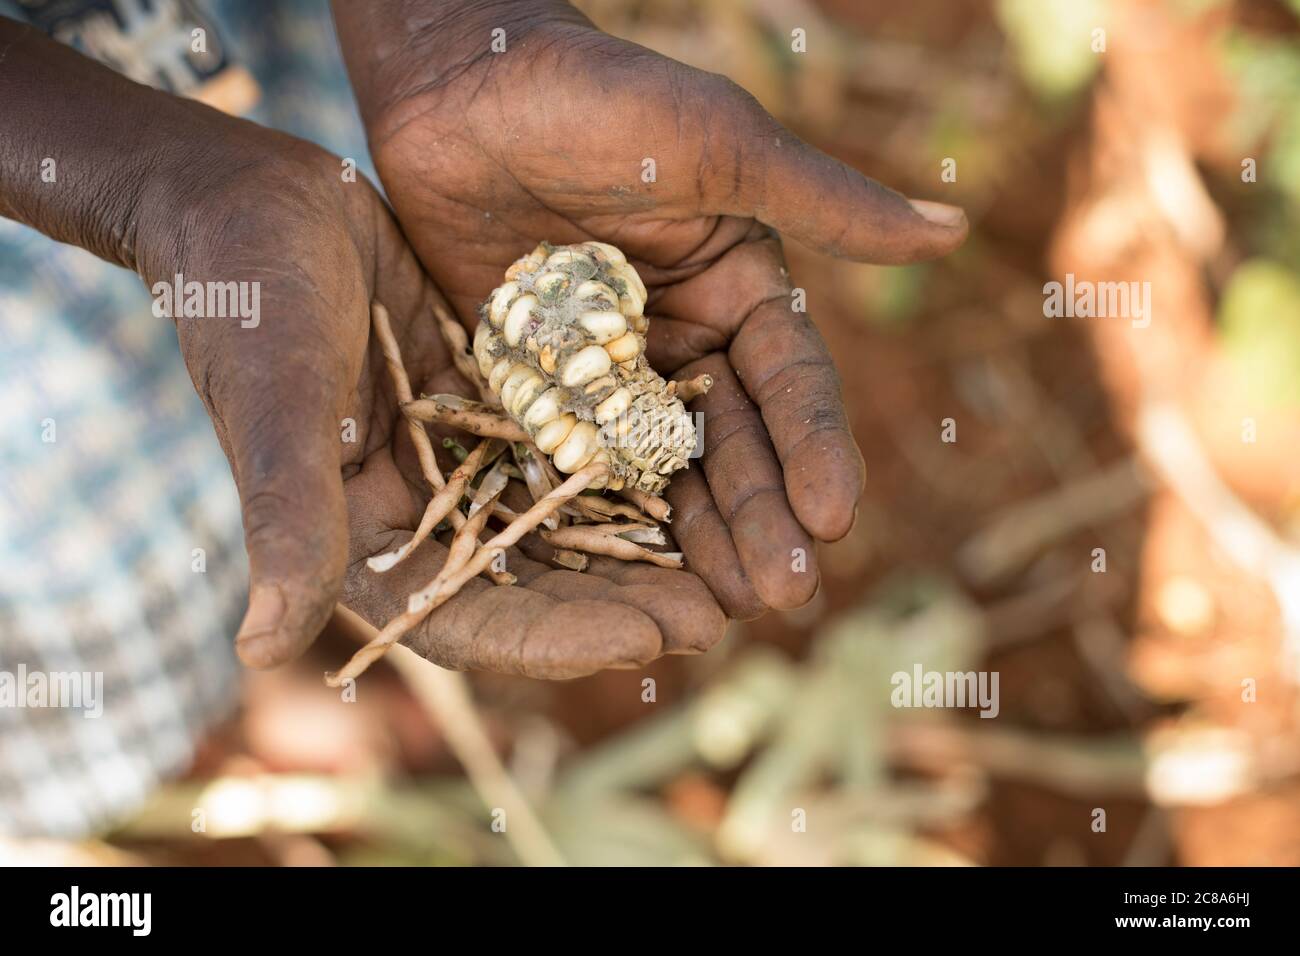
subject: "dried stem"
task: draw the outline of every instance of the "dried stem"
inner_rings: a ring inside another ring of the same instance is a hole
[[[480,508],[489,507],[495,511],[497,500],[506,488],[510,479],[508,474],[509,466],[505,458],[497,460],[490,470],[484,477],[477,488],[470,497],[470,506],[467,514],[472,518]]]
[[[403,648],[392,661],[429,714],[433,716],[485,807],[490,811],[503,810],[508,823],[505,834],[520,861],[527,866],[562,866],[566,863],[528,801],[497,755],[486,727],[474,704],[469,684],[464,676],[438,668]]]
[[[391,619],[374,639],[357,651],[341,670],[325,675],[328,686],[339,686],[346,680],[358,677],[394,644],[417,626],[434,610],[457,594],[466,582],[486,570],[495,557],[541,523],[544,518],[607,471],[607,466],[602,463],[588,466],[575,474],[491,539],[476,549],[478,533],[493,510],[490,506],[480,508],[473,518],[467,519],[453,539],[446,564],[430,583],[409,597],[407,611]]]
[[[465,380],[477,388],[480,394],[486,397],[490,390],[479,371],[471,350],[467,333],[445,303],[435,301],[431,310],[458,371]]]
[[[470,516],[460,530],[454,535],[444,567],[440,574],[446,574],[464,567],[475,552],[478,538],[492,512],[492,505],[499,493],[489,499],[474,515]]]
[[[497,500],[492,507],[494,516],[508,522],[512,521],[518,517],[519,513]]]
[[[584,526],[572,526],[552,531],[541,531],[540,536],[550,544],[558,548],[574,549],[630,561],[644,561],[661,567],[680,569],[683,563],[680,554],[657,553],[610,533],[603,533]]]
[[[392,330],[388,310],[376,301],[371,307],[372,327],[383,352],[396,394],[399,406],[410,403],[414,398],[409,379],[405,370],[399,346]],[[421,424],[408,418],[407,423],[409,432],[417,452],[423,475],[435,491],[441,489],[445,483],[437,463],[433,447],[428,435]]]
[[[553,480],[554,471],[543,466],[544,456],[530,441],[515,446],[515,459],[523,474],[525,483],[533,500],[538,501],[545,497],[559,484],[559,480]],[[543,522],[546,527],[552,529],[559,527],[558,515],[551,515]]]
[[[667,523],[671,520],[671,507],[665,500],[658,496],[635,488],[624,488],[618,493],[622,496],[633,503],[647,515],[654,519]]]
[[[510,441],[527,441],[529,436],[516,422],[480,403],[461,400],[455,404],[447,400],[450,396],[436,395],[422,398],[402,405],[402,411],[408,418],[424,423],[434,423],[450,425],[475,435],[498,438]]]
[[[485,456],[494,444],[492,439],[481,441],[461,464],[452,473],[443,488],[437,491],[430,500],[414,536],[394,551],[369,558],[366,565],[372,570],[381,573],[390,569],[404,559],[427,538],[442,520],[458,505],[468,483],[477,474],[483,463]]]
[[[684,403],[706,394],[714,383],[712,377],[706,374],[702,374],[689,379],[677,381],[670,384],[675,386],[676,396]]]
[[[478,796],[487,809],[503,809],[510,824],[505,830],[506,838],[522,863],[528,866],[564,865],[564,861],[527,799],[496,753],[467,679],[462,675],[439,668],[403,647],[392,657],[391,662],[434,723],[439,727]],[[335,612],[338,621],[361,641],[373,638],[377,630],[354,613],[340,605]]]
[[[549,515],[608,471],[607,465],[602,463],[587,466],[576,473],[483,545],[463,567],[453,567],[450,557],[446,567],[429,585],[412,595],[408,603],[408,613],[427,613],[453,596],[465,582],[486,568],[496,554],[517,543],[522,536],[533,530]],[[486,515],[490,509],[483,509],[480,513]]]
[[[615,517],[624,517],[648,527],[655,526],[655,520],[631,503],[612,501],[603,497],[583,496],[565,507],[564,512],[598,523],[604,523]]]
[[[638,544],[667,545],[667,539],[661,528],[656,525],[650,526],[640,523],[627,523],[610,522],[583,526],[589,530],[603,534],[621,536]]]
[[[389,314],[385,307],[377,301],[371,307],[372,327],[385,357],[399,405],[413,401],[414,396],[402,359],[400,348],[392,329]],[[445,483],[430,439],[422,424],[407,418],[407,425],[424,477],[435,492],[443,488]],[[514,584],[514,576],[490,570],[489,575],[497,585]],[[453,509],[448,516],[454,528],[460,529],[465,519],[459,510]]]
[[[373,639],[354,654],[340,671],[325,674],[325,682],[332,687],[340,686],[344,681],[358,677],[373,663],[385,654],[390,647],[419,624],[427,615],[429,609],[418,612],[410,610],[391,619]],[[481,509],[471,518],[467,519],[453,537],[444,567],[435,582],[451,569],[464,567],[468,558],[474,551],[478,535],[482,530],[492,510],[490,506]]]

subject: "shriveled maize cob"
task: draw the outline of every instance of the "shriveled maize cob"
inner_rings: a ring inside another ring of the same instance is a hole
[[[695,428],[681,400],[645,360],[646,288],[621,251],[611,245],[594,241],[559,247],[544,242],[506,270],[506,281],[484,302],[472,349],[480,371],[506,410],[561,472],[573,474],[594,461],[608,464],[609,475],[595,486],[616,490],[626,487],[652,493],[662,491],[674,472],[686,466],[696,443]]]

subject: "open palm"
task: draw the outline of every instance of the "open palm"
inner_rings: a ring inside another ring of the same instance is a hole
[[[708,372],[716,387],[691,407],[705,416],[703,464],[676,475],[667,495],[676,510],[672,530],[692,569],[706,580],[728,614],[738,618],[806,603],[818,587],[812,540],[834,540],[848,533],[863,480],[863,463],[848,428],[837,376],[824,343],[793,293],[774,228],[831,254],[892,265],[944,255],[965,239],[966,219],[952,207],[909,201],[799,141],[734,84],[602,33],[570,8],[510,32],[506,52],[490,52],[485,40],[426,67],[412,57],[379,68],[345,42],[380,176],[413,248],[471,330],[477,307],[510,263],[543,239],[562,244],[596,238],[626,251],[650,291],[648,356],[660,373],[682,377]]]
[[[432,314],[438,295],[378,194],[366,181],[342,182],[339,160],[308,143],[240,121],[222,120],[231,151],[210,158],[193,176],[205,185],[174,241],[155,243],[139,270],[150,280],[183,272],[188,279],[248,282],[260,286],[260,317],[256,323],[181,317],[177,321],[182,354],[229,460],[239,489],[251,568],[250,608],[236,645],[244,663],[269,667],[294,656],[315,638],[339,599],[378,628],[405,609],[407,596],[434,577],[447,557],[444,545],[427,540],[404,562],[382,574],[368,568],[365,561],[410,539],[430,495],[369,317],[371,301],[386,305],[414,388],[428,392],[472,393],[457,373]],[[506,564],[519,583],[498,588],[480,578],[427,618],[404,642],[437,664],[551,678],[575,677],[608,667],[639,665],[664,653],[703,651],[721,637],[725,618],[704,584],[689,572],[596,559],[586,574],[557,570],[511,549]]]

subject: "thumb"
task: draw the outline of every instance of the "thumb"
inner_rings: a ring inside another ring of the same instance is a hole
[[[229,455],[239,493],[250,569],[249,606],[236,638],[236,650],[244,665],[261,669],[288,662],[307,648],[325,626],[340,594],[346,562],[346,511],[341,476],[337,408],[340,392],[318,362],[275,363],[273,375],[242,374],[243,383],[258,383],[237,396],[211,396],[215,415],[224,426]]]
[[[734,140],[716,145],[726,158],[710,165],[714,173],[705,188],[724,206],[715,212],[752,217],[817,250],[838,257],[886,265],[906,264],[940,257],[954,251],[966,238],[969,223],[960,207],[922,200],[911,200],[802,141],[773,118],[746,91],[733,85],[736,94],[728,108]]]

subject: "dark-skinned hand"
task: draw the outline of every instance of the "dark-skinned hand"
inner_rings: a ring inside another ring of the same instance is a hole
[[[830,255],[883,264],[909,263],[944,255],[965,240],[967,221],[956,207],[909,200],[801,142],[732,82],[607,35],[559,0],[415,0],[335,3],[335,18],[381,180],[413,249],[472,331],[479,302],[501,281],[504,269],[543,239],[562,244],[596,238],[624,249],[650,290],[648,357],[659,372],[677,378],[709,372],[716,385],[691,408],[703,413],[704,457],[676,475],[666,495],[675,510],[671,529],[693,571],[703,577],[729,616],[750,619],[769,607],[792,608],[808,602],[819,584],[812,542],[838,540],[851,528],[864,477],[862,459],[849,430],[833,360],[809,316],[798,310],[776,230]]]
[[[430,497],[369,320],[372,300],[387,306],[414,389],[471,393],[455,371],[430,309],[438,295],[375,189],[362,178],[346,182],[341,160],[308,143],[132,83],[34,31],[0,18],[0,40],[8,60],[0,78],[7,149],[0,157],[0,212],[136,270],[150,287],[159,281],[258,283],[260,310],[255,322],[216,316],[176,318],[182,355],[231,465],[240,497],[251,572],[250,607],[236,642],[241,660],[253,667],[273,666],[297,655],[317,636],[339,599],[377,627],[405,609],[407,595],[436,575],[447,553],[441,542],[427,541],[397,568],[378,575],[364,561],[409,539]],[[701,580],[687,572],[596,559],[587,574],[558,570],[511,550],[506,559],[519,584],[501,588],[479,578],[431,616],[405,642],[437,664],[553,678],[579,676],[607,667],[639,665],[663,653],[701,651],[721,637],[725,617]],[[57,158],[63,176],[48,189],[32,174],[45,156]]]

